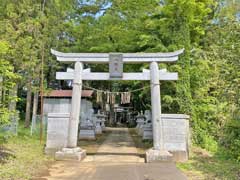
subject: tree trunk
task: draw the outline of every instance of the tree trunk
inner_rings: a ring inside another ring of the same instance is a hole
[[[16,100],[14,99],[10,101],[9,104],[9,110],[10,112],[14,112],[16,109]],[[12,88],[14,89],[10,90],[9,95],[11,97],[15,97],[13,98],[17,97],[18,84],[17,84]]]
[[[4,77],[0,76],[0,104],[4,103],[2,101],[3,87],[3,78]]]
[[[32,120],[32,122],[34,123],[34,127],[36,124],[36,119],[38,108],[38,103],[39,93],[37,92],[34,93],[33,105]]]
[[[26,107],[25,122],[25,128],[28,128],[30,126],[31,110],[32,95],[31,80],[32,79],[30,79],[27,86],[27,94]]]
[[[18,118],[16,111],[16,99],[12,99],[9,103],[9,108],[8,106],[10,113],[9,118],[10,124],[11,122],[10,128],[11,132],[15,134],[17,134],[17,130]],[[15,84],[15,87],[14,85],[13,89],[10,90],[9,95],[11,98],[15,98],[17,97],[18,85],[19,84]]]

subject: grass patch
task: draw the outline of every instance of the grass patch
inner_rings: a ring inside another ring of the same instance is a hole
[[[240,163],[237,162],[228,158],[227,157],[224,153],[220,152],[216,153],[213,155],[208,152],[207,151],[197,147],[192,147],[190,155],[189,161],[184,163],[177,163],[177,167],[181,170],[187,175],[189,179],[198,180],[203,180],[207,179],[212,180],[239,180],[240,178]]]
[[[153,146],[153,142],[150,140],[142,140],[142,137],[138,135],[137,130],[136,128],[129,128],[129,132],[134,142],[139,154],[141,155],[145,155],[146,150],[152,147]]]
[[[0,179],[5,180],[27,180],[32,178],[32,176],[39,172],[39,170],[47,167],[46,162],[53,160],[48,157],[44,155],[43,149],[45,144],[40,144],[38,135],[30,136],[30,130],[24,128],[20,125],[19,127],[18,136],[10,136],[5,143],[1,145],[0,152],[0,156],[2,156],[2,160],[0,164]]]

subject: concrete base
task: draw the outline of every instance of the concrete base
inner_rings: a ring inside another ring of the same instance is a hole
[[[95,131],[94,129],[80,129],[79,138],[81,140],[96,140]]]
[[[73,160],[80,161],[86,157],[86,150],[83,150],[79,147],[75,147],[77,148],[64,148],[60,151],[57,151],[55,154],[55,159],[58,160]]]
[[[169,162],[173,161],[173,155],[167,151],[165,150],[159,150],[149,149],[146,153],[146,161],[147,163],[156,162]]]

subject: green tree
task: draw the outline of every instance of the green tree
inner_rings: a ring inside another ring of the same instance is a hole
[[[60,44],[59,38],[63,32],[64,22],[71,10],[74,1],[68,1],[68,2],[56,0],[46,1],[36,1],[34,2],[29,0],[23,1],[1,1],[0,23],[2,27],[0,31],[0,39],[3,39],[9,43],[9,50],[6,59],[10,64],[14,66],[14,72],[23,77],[21,81],[18,84],[20,91],[27,89],[25,126],[29,127],[30,122],[32,94],[32,89],[38,91],[36,87],[39,87],[40,71],[41,58],[45,58],[49,60],[45,62],[44,73],[48,75],[46,81],[53,81],[54,71],[57,67],[57,62],[53,61],[50,55],[50,48],[54,47]]]
[[[9,92],[14,86],[18,77],[13,71],[13,67],[9,62],[4,59],[7,52],[8,52],[9,48],[9,46],[7,42],[3,41],[0,40],[0,127],[9,123],[9,115],[15,112],[10,112],[8,109],[8,102],[11,100],[16,101],[17,99],[17,97],[10,96]]]

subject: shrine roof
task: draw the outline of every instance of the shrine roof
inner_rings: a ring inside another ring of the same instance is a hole
[[[48,93],[44,94],[44,97],[72,97],[72,90],[53,90]],[[92,97],[93,93],[93,91],[91,90],[82,90],[82,97]]]

